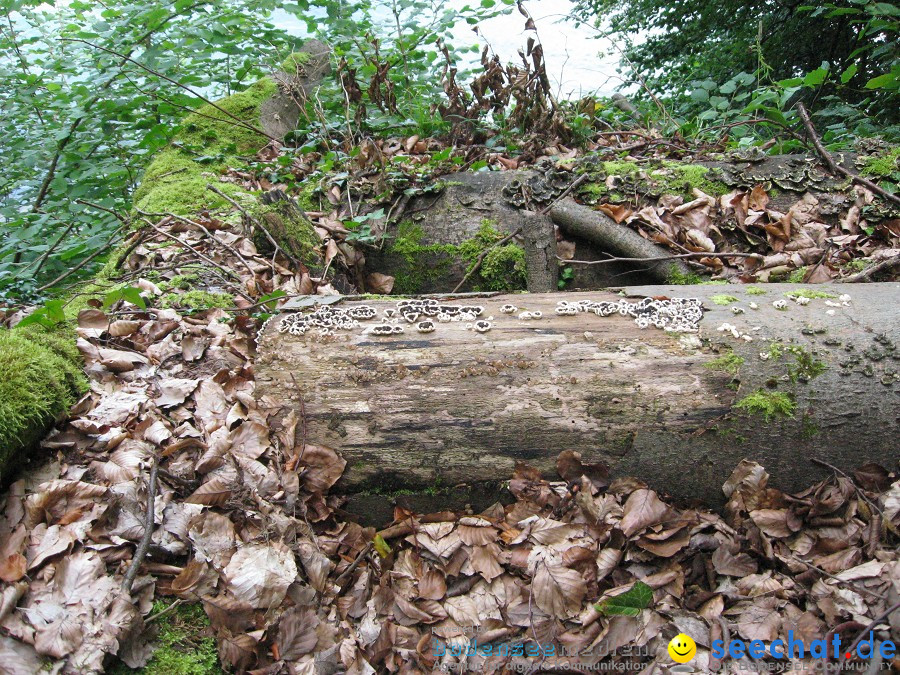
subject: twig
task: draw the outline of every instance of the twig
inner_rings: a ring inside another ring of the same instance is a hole
[[[567,260],[557,256],[557,258],[567,264],[599,265],[620,262],[655,262],[676,259],[690,259],[710,257],[716,258],[729,257],[742,258],[763,259],[763,255],[752,253],[716,253],[699,252],[695,253],[677,254],[668,256],[645,258],[632,258],[612,257],[595,261]]]
[[[36,290],[43,291],[56,285],[81,269],[91,262],[108,248],[121,232],[123,228],[119,227],[105,243],[77,265],[46,284],[43,285]]]
[[[832,173],[839,173],[850,178],[854,182],[864,186],[871,191],[890,201],[900,205],[900,196],[889,193],[873,182],[856,174],[837,163],[821,142],[805,107],[802,103],[797,103],[796,108],[805,127],[810,141]]]
[[[257,219],[250,214],[244,207],[220,190],[213,184],[207,184],[207,189],[220,196],[237,209],[253,224],[262,230],[274,248],[276,253],[280,252],[289,260],[294,264],[296,268],[301,270],[305,267],[293,256],[285,251],[281,247],[266,227]]]
[[[897,602],[886,610],[880,615],[875,618],[864,630],[860,632],[854,641],[846,651],[852,656],[854,651],[865,635],[871,631],[873,631],[876,626],[887,619],[894,612],[900,609],[900,602]]]
[[[174,241],[196,255],[197,257],[218,269],[224,274],[226,278],[230,277],[232,282],[236,279],[240,282],[240,278],[235,272],[224,267],[205,255],[189,244],[188,244],[177,237],[161,229],[154,224],[146,217],[141,218],[156,232]],[[254,302],[253,298],[247,295],[238,287],[236,292],[250,303]]]
[[[885,600],[885,596],[876,592],[869,590],[862,586],[858,586],[852,583],[832,574],[821,568],[792,554],[789,554],[791,559],[803,564],[825,576],[833,580],[839,584],[855,592],[860,592],[881,600]]]
[[[154,527],[155,500],[159,463],[158,455],[154,454],[148,484],[148,489],[144,527],[144,532],[136,550],[130,566],[123,580],[121,587],[124,591],[130,593],[135,578],[142,562],[148,551]]]
[[[450,293],[456,293],[474,273],[478,271],[487,255],[493,250],[503,245],[522,232],[520,227],[502,239],[483,251],[473,265],[458,284]]]
[[[351,575],[359,565],[373,546],[373,542],[370,541],[359,553],[347,569],[335,580],[335,584],[340,587],[345,579]]]
[[[853,283],[870,281],[873,276],[878,273],[885,270],[890,270],[900,266],[900,254],[899,254],[870,266],[858,273],[842,279],[836,280],[841,283]]]
[[[813,463],[828,469],[846,478],[851,484],[859,497],[865,501],[873,510],[875,512],[883,516],[881,509],[867,496],[852,477],[837,467],[829,463],[817,458],[811,458],[812,463]]]
[[[156,213],[145,212],[136,208],[136,210],[140,215],[154,217],[169,217],[174,219],[196,227],[203,231],[212,241],[224,247],[237,257],[246,268],[251,276],[255,276],[255,272],[239,251],[229,244],[216,238],[206,227],[199,223],[170,212]],[[272,265],[273,269],[274,272],[274,265]]]
[[[149,616],[143,621],[145,626],[167,614],[185,602],[183,599],[178,599],[164,609]]]

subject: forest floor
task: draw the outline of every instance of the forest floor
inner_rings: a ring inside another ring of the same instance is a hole
[[[796,495],[771,489],[764,467],[742,461],[723,488],[728,502],[722,513],[673,505],[635,478],[609,480],[604,469],[563,451],[558,460],[559,481],[548,481],[523,464],[509,480],[510,504],[496,504],[482,512],[409,513],[400,508],[383,530],[362,527],[340,510],[341,497],[329,493],[346,464],[333,450],[307,442],[303,414],[292,413],[278,432],[270,423],[284,402],[255,398],[253,359],[259,317],[234,312],[253,303],[226,287],[304,292],[309,281],[278,257],[259,255],[243,218],[163,218],[121,259],[119,278],[144,296],[91,302],[79,315],[78,336],[92,390],[43,444],[55,458],[27,469],[8,491],[0,520],[0,662],[6,672],[94,672],[112,666],[154,673],[202,673],[226,670],[268,672],[426,672],[445,667],[470,672],[572,672],[580,665],[604,663],[669,673],[668,641],[683,631],[698,643],[692,673],[753,667],[749,659],[714,656],[712,640],[773,640],[792,631],[808,643],[837,634],[847,647],[876,621],[896,635],[899,614],[880,620],[900,595],[900,480],[885,467],[867,465],[850,474],[840,472]],[[465,652],[475,640],[493,651]],[[804,664],[850,661],[806,657]],[[203,281],[220,292],[195,290]]]
[[[352,152],[317,151],[291,155],[275,142],[214,176],[170,148],[158,157],[135,200],[137,227],[97,279],[69,297],[90,389],[42,443],[45,450],[11,483],[0,514],[0,671],[16,673],[142,670],[147,673],[279,672],[575,672],[586,667],[673,673],[668,641],[683,632],[697,642],[687,672],[739,671],[760,665],[748,657],[726,657],[712,648],[714,640],[772,641],[792,633],[806,642],[838,636],[848,651],[872,629],[897,641],[900,624],[900,485],[896,464],[840,471],[794,495],[769,487],[765,467],[741,461],[723,487],[726,505],[722,513],[670,501],[636,478],[609,478],[606,471],[561,448],[554,482],[523,464],[509,478],[507,498],[483,510],[416,514],[397,507],[382,530],[363,526],[341,509],[344,498],[333,490],[347,463],[333,450],[312,442],[302,408],[286,412],[286,401],[254,396],[256,337],[263,322],[286,301],[305,295],[391,292],[406,280],[365,265],[366,257],[395,245],[385,224],[412,217],[414,200],[436,191],[452,172],[539,169],[545,179],[511,196],[514,206],[538,210],[568,194],[688,261],[692,269],[679,283],[893,279],[900,253],[897,201],[871,181],[896,174],[897,150],[878,146],[838,160],[852,175],[825,172],[812,158],[791,160],[767,182],[755,178],[755,167],[766,158],[657,136],[652,130],[607,131],[576,148],[537,136],[521,139],[516,157],[475,142],[453,144],[413,136],[365,140]],[[562,286],[573,287],[576,245],[558,234]],[[866,658],[807,655],[791,666],[848,668]],[[495,232],[465,259],[473,275],[507,236]],[[53,322],[53,309],[9,307],[0,317],[10,327],[26,317]],[[215,208],[165,202],[165,194],[208,196],[216,193]],[[252,191],[274,198],[265,210],[241,200]],[[284,202],[303,212],[296,223],[277,209]]]

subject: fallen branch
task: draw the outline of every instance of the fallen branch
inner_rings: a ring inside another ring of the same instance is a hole
[[[124,591],[130,593],[132,586],[142,562],[148,551],[154,528],[155,499],[159,466],[158,455],[154,455],[149,477],[144,528],[144,532],[136,550],[130,566],[125,575],[121,587]]]
[[[707,258],[708,257],[717,258],[725,258],[729,257],[740,258],[750,258],[759,260],[763,260],[764,256],[753,253],[718,253],[699,252],[693,253],[679,254],[649,258],[635,258],[613,257],[596,261],[568,260],[556,256],[559,260],[567,264],[597,265],[621,262],[656,262],[669,260]]]
[[[135,209],[141,216],[156,217],[168,217],[199,228],[208,237],[213,241],[225,248],[239,259],[252,277],[256,274],[247,261],[236,248],[227,243],[216,238],[206,227],[199,223],[191,220],[185,217],[168,212],[157,213],[145,212],[139,209]],[[274,272],[274,265],[272,265],[273,269]]]
[[[646,239],[628,227],[617,223],[611,218],[600,212],[576,203],[572,198],[566,198],[549,209],[548,214],[557,225],[569,234],[585,239],[599,246],[605,251],[627,258],[634,258],[641,262],[650,261],[654,262],[647,272],[662,283],[667,283],[674,265],[683,275],[689,273],[690,269],[686,264],[673,257],[662,247]]]
[[[802,103],[797,103],[796,109],[806,129],[809,139],[832,173],[839,173],[850,178],[854,182],[858,183],[887,200],[900,204],[900,197],[886,191],[871,181],[847,169],[836,162],[833,157],[822,144],[812,123],[808,112]]]
[[[900,602],[897,602],[878,616],[866,627],[859,633],[854,641],[847,650],[845,654],[853,655],[855,650],[866,634],[874,630],[877,625],[886,620],[896,611],[900,608]]]
[[[472,276],[478,271],[487,255],[493,250],[507,243],[516,236],[521,233],[521,227],[514,231],[488,248],[483,251],[470,269],[466,273],[462,280],[456,286],[451,293],[456,293],[468,280]]]
[[[835,280],[841,283],[854,283],[871,281],[872,277],[880,272],[900,267],[900,255],[896,255],[879,262],[870,266],[858,273],[842,279]]]

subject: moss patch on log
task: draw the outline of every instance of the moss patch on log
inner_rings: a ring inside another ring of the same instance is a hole
[[[5,483],[12,469],[19,459],[18,453],[34,444],[43,434],[47,426],[64,414],[88,388],[88,383],[82,372],[80,355],[74,343],[73,336],[64,329],[47,330],[37,326],[0,331],[0,484]]]
[[[760,389],[746,396],[734,404],[734,408],[751,414],[762,415],[767,423],[777,417],[785,417],[792,418],[796,409],[796,403],[794,397],[787,393],[781,392],[771,392]]]
[[[239,164],[238,155],[255,152],[267,142],[267,138],[250,127],[258,127],[260,104],[275,92],[276,86],[272,80],[264,78],[243,91],[216,102],[215,106],[207,104],[186,117],[171,147],[159,153],[146,169],[141,185],[134,194],[134,204],[138,209],[155,213],[170,212],[179,215],[190,215],[200,210],[220,208],[226,205],[225,200],[206,189],[207,184],[216,180],[217,176],[231,165]],[[230,196],[235,197],[244,191],[232,184],[220,184],[216,186]],[[245,127],[233,118],[244,120]]]
[[[458,245],[446,244],[421,244],[425,234],[418,226],[408,221],[400,224],[395,238],[387,249],[393,260],[392,270],[395,277],[395,291],[400,294],[418,294],[428,285],[445,277],[449,269],[455,265],[464,266],[466,275],[472,272],[481,255],[485,254],[480,266],[472,275],[468,281],[473,291],[509,291],[524,290],[526,286],[526,267],[524,250],[516,244],[495,245],[507,235],[497,230],[493,221],[485,219],[474,237]]]
[[[687,199],[693,199],[695,188],[711,196],[720,196],[728,192],[728,185],[717,177],[716,170],[702,165],[665,161],[658,163],[641,164],[627,161],[603,161],[598,164],[588,165],[583,169],[591,175],[591,180],[580,187],[578,193],[587,203],[595,203],[602,201],[622,202],[635,193],[653,196],[659,196],[665,194],[675,194]]]
[[[282,249],[302,262],[314,271],[318,271],[320,259],[319,251],[321,241],[314,229],[313,224],[285,202],[269,205],[260,205],[254,209],[254,217],[261,222],[272,237]],[[262,228],[257,228],[254,234],[254,243],[258,251],[266,255],[274,254],[274,248]]]

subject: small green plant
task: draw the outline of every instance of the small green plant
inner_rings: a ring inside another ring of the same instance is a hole
[[[789,345],[786,351],[795,357],[795,362],[788,365],[788,376],[792,383],[805,382],[819,376],[827,370],[827,366],[824,362],[817,360],[809,350],[797,345]]]
[[[728,373],[736,378],[741,367],[746,360],[742,357],[737,355],[732,352],[721,356],[703,365],[709,369]]]
[[[574,271],[571,266],[567,266],[561,269],[560,274],[557,285],[559,290],[563,290],[573,281],[574,277]]]
[[[745,288],[745,292],[749,295],[755,296],[766,295],[767,291],[757,286],[750,285]]]
[[[762,415],[767,423],[777,417],[793,418],[796,407],[795,399],[789,394],[781,392],[772,392],[759,389],[734,404],[734,408],[748,413]]]
[[[734,296],[725,294],[719,294],[711,296],[710,300],[717,305],[723,306],[727,306],[733,303],[738,301],[738,298]]]
[[[793,283],[804,283],[806,276],[808,268],[806,267],[800,267],[795,270],[790,274],[788,278],[788,282]]]
[[[668,277],[668,283],[675,285],[697,285],[705,283],[705,278],[693,272],[683,272],[676,266],[672,264]]]

